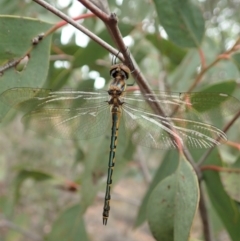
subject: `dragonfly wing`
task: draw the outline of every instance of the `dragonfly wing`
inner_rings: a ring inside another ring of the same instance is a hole
[[[170,117],[165,117],[161,116],[139,109],[134,108],[126,103],[123,107],[123,116],[126,128],[133,132],[133,142],[140,145],[152,148],[162,149],[169,148],[177,148],[179,144],[177,143],[179,142],[184,146],[191,148],[208,148],[212,146],[220,144],[222,142],[227,140],[225,133],[219,129],[211,125],[192,120],[182,118]]]
[[[240,102],[235,98],[229,95],[221,93],[194,92],[192,93],[173,93],[167,92],[153,91],[152,94],[131,93],[127,93],[123,101],[136,108],[140,108],[152,112],[152,110],[147,102],[155,102],[160,105],[166,116],[183,116],[183,114],[186,118],[188,114],[191,119],[192,114],[199,119],[205,121],[206,118],[211,119],[222,116],[231,116],[236,114],[240,109]]]
[[[10,107],[16,108],[20,108],[21,103],[25,103],[24,102],[29,100],[33,101],[35,98],[35,104],[39,103],[40,102],[40,98],[44,99],[45,98],[49,95],[50,90],[46,89],[30,88],[13,88],[5,91],[0,95],[0,100],[6,105]],[[32,101],[32,105],[34,108],[34,105]],[[31,106],[29,102],[29,107]]]
[[[35,131],[42,132],[46,132],[46,134],[55,137],[63,139],[85,139],[94,138],[104,134],[109,125],[110,121],[109,114],[109,106],[105,103],[101,105],[93,107],[85,108],[72,109],[64,108],[55,109],[45,108],[40,108],[32,111],[23,116],[22,121],[26,123],[30,123],[30,128]]]
[[[84,139],[96,137],[104,133],[106,128],[108,127],[107,123],[109,123],[109,110],[107,101],[108,99],[108,93],[105,91],[76,91],[70,90],[52,91],[48,89],[34,88],[14,88],[6,91],[1,94],[0,99],[7,106],[22,110],[28,113],[23,118],[23,122],[31,122],[30,128],[36,131],[46,131],[49,135],[65,139],[71,139],[73,138]]]
[[[23,110],[28,111],[38,108],[44,107],[45,108],[77,108],[84,107],[93,106],[108,100],[108,95],[106,91],[77,91],[71,90],[53,91],[49,89],[35,88],[14,88],[7,90],[0,95],[0,100],[6,105],[14,108]]]

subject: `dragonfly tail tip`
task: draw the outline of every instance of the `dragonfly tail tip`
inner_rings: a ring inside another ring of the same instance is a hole
[[[103,225],[105,225],[106,227],[107,223],[107,218],[105,217],[103,217]]]

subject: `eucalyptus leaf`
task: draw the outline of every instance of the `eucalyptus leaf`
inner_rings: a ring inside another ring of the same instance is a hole
[[[156,9],[160,23],[164,28],[168,35],[169,39],[177,45],[181,47],[189,48],[192,47],[199,47],[203,38],[205,30],[205,26],[204,20],[202,14],[200,10],[192,1],[186,0],[154,0],[155,6],[156,4]]]
[[[189,236],[194,216],[197,210],[199,198],[199,193],[198,182],[197,177],[191,165],[182,157],[179,162],[179,165],[175,173],[169,176],[158,184],[153,191],[149,199],[147,208],[147,212],[148,222],[152,233],[156,240],[161,241],[175,241],[182,240],[187,241]]]

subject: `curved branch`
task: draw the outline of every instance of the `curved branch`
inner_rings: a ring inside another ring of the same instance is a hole
[[[53,13],[73,26],[85,34],[90,38],[96,42],[108,51],[114,55],[117,55],[119,51],[115,49],[110,45],[104,41],[96,35],[86,28],[80,24],[76,22],[65,14],[54,7],[43,0],[32,0],[34,1],[45,8]]]

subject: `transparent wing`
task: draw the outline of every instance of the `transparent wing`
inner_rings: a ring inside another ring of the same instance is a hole
[[[26,111],[27,113],[22,120],[26,123],[30,123],[30,128],[36,131],[47,132],[48,135],[65,139],[74,139],[72,138],[84,139],[93,138],[103,134],[109,126],[110,121],[109,106],[107,102],[108,98],[107,92],[79,91],[64,90],[62,91],[53,91],[46,89],[22,88],[15,88],[5,91],[0,97],[1,101],[9,106]]]
[[[124,102],[125,102],[132,106],[150,111],[151,112],[152,110],[149,106],[148,102],[155,102],[159,104],[163,110],[166,116],[179,115],[187,116],[186,114],[192,115],[193,113],[197,117],[202,118],[218,116],[222,115],[226,116],[233,115],[240,109],[240,104],[239,100],[229,95],[221,93],[198,92],[188,93],[173,93],[167,92],[153,91],[153,94],[130,93],[126,93],[126,96],[124,98]]]
[[[42,132],[46,131],[48,135],[64,139],[87,139],[97,137],[105,133],[107,128],[109,127],[110,119],[110,114],[108,105],[105,102],[104,105],[86,108],[70,109],[66,108],[58,109],[49,109],[41,108],[30,112],[23,116],[22,121],[26,123],[30,122],[30,128],[36,131],[41,131]]]
[[[217,93],[168,93],[156,91],[153,94],[127,93],[125,97],[120,97],[123,104],[123,116],[127,129],[134,131],[134,142],[141,145],[155,148],[176,147],[176,143],[172,137],[189,147],[198,148],[206,148],[218,144],[226,139],[226,135],[217,127],[218,122],[222,120],[222,116],[226,116],[234,114],[240,110],[240,102],[235,98],[225,94]],[[106,103],[109,97],[107,92],[81,91],[72,91],[68,90],[58,91],[53,91],[45,89],[23,88],[16,88],[5,91],[0,97],[0,100],[9,106],[22,109],[28,112],[24,117],[23,121],[32,121],[34,130],[42,129],[47,130],[49,135],[62,138],[78,138],[85,139],[98,136],[104,133],[109,125],[110,119],[108,104]],[[163,116],[154,114],[146,101],[155,102],[160,105],[164,112]],[[177,134],[172,131],[171,125],[179,133]],[[211,120],[215,121],[211,125]]]
[[[240,109],[240,102],[235,98],[226,94],[216,93],[167,93],[155,91],[153,94],[147,94],[143,95],[139,93],[126,94],[124,98],[123,115],[126,128],[134,132],[133,137],[133,141],[137,144],[148,147],[161,149],[168,148],[175,148],[178,146],[177,141],[181,142],[185,146],[189,148],[208,148],[212,146],[217,145],[227,140],[225,133],[221,131],[221,129],[216,127],[222,122],[224,116],[235,115]],[[158,103],[164,111],[164,116],[154,114],[152,110],[147,103],[146,100]],[[171,131],[174,128],[176,132]]]
[[[97,105],[100,103],[106,102],[108,99],[108,93],[105,91],[76,91],[72,90],[52,91],[50,89],[34,88],[14,88],[7,90],[0,95],[0,101],[11,107],[28,111],[33,109],[40,108],[44,106],[44,108],[59,108],[57,107],[66,108],[76,108],[92,106]]]
[[[133,142],[140,145],[152,148],[162,149],[169,148],[178,148],[178,141],[184,146],[191,148],[209,148],[222,142],[227,140],[225,133],[219,129],[209,124],[202,123],[197,121],[193,121],[181,118],[169,117],[165,117],[146,112],[138,109],[136,109],[124,104],[123,111],[124,109],[123,116],[126,128],[133,132]],[[177,132],[173,131],[173,127],[175,131]]]

